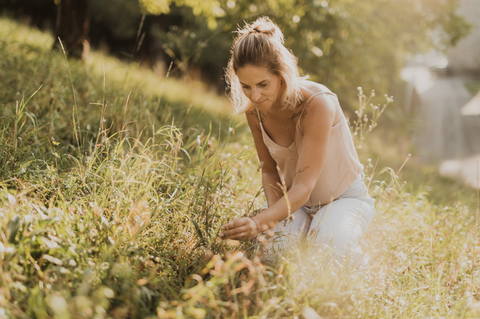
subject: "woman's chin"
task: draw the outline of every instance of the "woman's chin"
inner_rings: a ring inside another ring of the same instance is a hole
[[[268,100],[264,100],[260,102],[254,102],[254,104],[258,107],[264,107],[268,102]]]

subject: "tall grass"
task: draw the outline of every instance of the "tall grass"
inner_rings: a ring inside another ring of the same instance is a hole
[[[393,147],[374,134],[361,141],[360,154],[364,159],[371,195],[376,199],[377,215],[362,244],[372,260],[363,270],[336,264],[326,253],[311,255],[294,250],[274,264],[262,264],[256,242],[220,241],[217,236],[220,226],[233,217],[253,215],[262,202],[260,180],[253,145],[244,123],[219,108],[227,108],[225,100],[203,91],[195,84],[157,77],[135,65],[128,65],[94,51],[86,64],[65,59],[62,52],[51,52],[52,37],[1,17],[0,26],[0,264],[0,316],[22,318],[255,318],[337,318],[476,318],[480,315],[479,288],[479,247],[473,204],[451,200],[448,206],[432,197],[423,186],[404,184],[401,177],[419,175],[416,166],[408,164],[399,172],[406,157],[396,159],[391,168],[383,168],[376,155]],[[360,111],[352,123],[360,138],[375,126],[379,108],[369,108],[367,98],[360,96]]]

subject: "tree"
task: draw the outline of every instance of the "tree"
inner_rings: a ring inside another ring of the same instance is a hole
[[[143,36],[155,42],[175,64],[174,68],[185,74],[191,66],[200,69],[212,80],[220,79],[229,57],[229,51],[237,25],[255,20],[258,16],[267,15],[280,26],[285,35],[287,47],[291,49],[298,58],[301,73],[309,74],[311,79],[323,83],[338,94],[344,106],[355,103],[356,87],[363,86],[366,90],[373,89],[390,94],[398,79],[399,71],[407,55],[432,49],[443,50],[453,45],[468,33],[468,23],[455,13],[459,0],[371,0],[367,1],[349,0],[201,0],[101,0],[90,5],[96,8],[91,14],[103,13],[98,19],[109,24],[109,29],[129,43],[135,41],[137,50]],[[168,21],[167,26],[153,23],[140,23],[144,28],[139,36],[138,27],[142,15],[148,15],[146,21]],[[82,42],[82,36],[74,36],[68,46],[75,46]],[[148,18],[153,15],[162,15],[158,20]],[[66,4],[74,0],[61,0],[61,4]],[[61,20],[72,24],[73,18]],[[141,40],[133,41],[132,34]],[[85,4],[89,0],[76,0]],[[181,19],[170,19],[173,15]],[[67,28],[69,34],[76,33]]]
[[[383,92],[389,92],[392,88],[407,55],[432,49],[444,50],[453,45],[468,33],[469,27],[464,18],[456,14],[458,0],[371,0],[367,1],[343,0],[254,0],[247,3],[242,1],[221,0],[227,16],[220,19],[234,22],[226,26],[232,32],[236,23],[243,24],[242,20],[253,21],[257,16],[268,15],[280,26],[285,35],[287,45],[298,58],[300,69],[314,80],[323,83],[339,94],[339,98],[352,97],[343,101],[347,104],[354,103],[357,85]]]
[[[55,0],[58,6],[58,10],[56,28],[56,37],[60,38],[68,54],[79,59],[89,46],[88,42],[89,24],[89,0]],[[200,1],[194,0],[138,0],[138,2],[144,14],[150,14],[157,15],[170,13],[170,5],[184,6],[191,7],[196,15],[202,15],[207,18],[207,23],[211,28],[215,28],[217,23],[216,19],[224,15],[219,1],[215,0],[204,0]],[[130,0],[128,1],[120,1],[121,4],[127,4],[131,7],[133,1],[137,2],[137,0]],[[111,11],[119,10],[119,8],[113,6],[110,0]],[[124,7],[120,9],[127,9]]]
[[[88,47],[89,20],[88,13],[88,8],[89,0],[58,0],[58,10],[55,36],[60,39],[69,55],[75,57],[80,58],[85,54]]]
[[[390,94],[399,80],[399,71],[407,55],[432,49],[443,50],[453,45],[468,33],[468,25],[463,18],[456,14],[458,0],[372,0],[368,1],[346,0],[252,0],[248,1],[222,0],[195,1],[172,1],[177,5],[190,3],[192,10],[181,10],[185,22],[162,33],[157,33],[169,55],[184,67],[188,58],[190,66],[199,66],[210,74],[220,75],[228,60],[230,48],[237,25],[242,25],[244,21],[251,22],[260,16],[267,15],[280,26],[284,33],[287,47],[297,56],[301,73],[309,74],[311,79],[323,83],[337,93],[345,106],[355,103],[356,89],[359,85]],[[182,47],[180,34],[195,38],[195,42],[183,41],[187,47]],[[153,3],[157,0],[139,0],[145,2]],[[202,48],[195,49],[195,43]]]

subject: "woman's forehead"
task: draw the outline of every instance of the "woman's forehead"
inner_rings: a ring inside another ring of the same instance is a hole
[[[246,84],[246,82],[255,83],[259,83],[265,80],[270,80],[277,75],[270,72],[267,68],[263,66],[258,66],[248,65],[237,69],[236,74],[242,83]]]

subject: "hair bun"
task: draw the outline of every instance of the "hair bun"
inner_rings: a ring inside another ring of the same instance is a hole
[[[253,34],[264,34],[269,36],[276,37],[282,43],[284,43],[284,37],[281,31],[278,26],[274,23],[268,18],[268,17],[264,16],[259,18],[251,24],[247,24],[242,30],[239,30],[240,36],[244,35]]]

